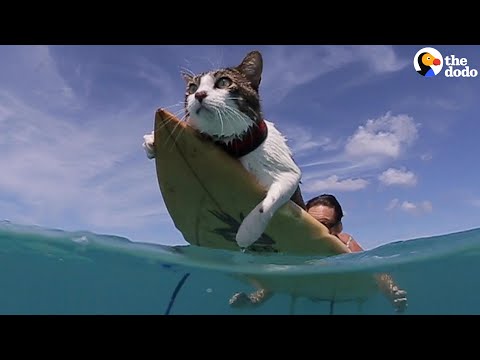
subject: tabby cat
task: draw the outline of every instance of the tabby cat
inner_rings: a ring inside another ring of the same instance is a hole
[[[301,171],[294,161],[286,139],[272,123],[263,118],[259,89],[263,68],[263,60],[260,51],[249,52],[239,65],[205,72],[196,75],[183,74],[186,84],[185,104],[186,118],[189,125],[209,137],[231,155],[239,159],[244,168],[256,177],[260,184],[269,190],[265,197],[245,218],[241,224],[236,235],[236,241],[240,248],[247,248],[261,237],[274,213],[284,204],[291,199],[304,208],[304,205],[299,187]],[[154,136],[153,132],[144,136],[143,146],[149,159],[154,158]]]

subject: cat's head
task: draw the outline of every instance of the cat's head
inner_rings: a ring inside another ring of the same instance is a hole
[[[242,62],[237,66],[213,70],[196,75],[183,74],[186,82],[185,107],[189,124],[204,133],[217,138],[230,138],[242,135],[249,127],[262,120],[261,108],[259,94],[259,88],[263,67],[262,55],[257,51],[252,51],[246,55]]]

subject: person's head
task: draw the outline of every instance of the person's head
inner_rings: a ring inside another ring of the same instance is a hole
[[[343,230],[342,220],[343,216],[343,211],[340,204],[336,198],[332,195],[328,194],[323,194],[309,200],[306,204],[307,212],[311,215],[317,220],[327,227],[332,234],[337,234],[342,232]]]

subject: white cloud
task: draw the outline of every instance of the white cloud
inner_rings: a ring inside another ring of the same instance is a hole
[[[313,180],[303,186],[304,190],[308,192],[334,191],[356,191],[361,190],[367,187],[369,183],[366,179],[348,179],[340,180],[337,175],[333,175],[323,180]]]
[[[409,201],[404,201],[400,203],[400,200],[395,198],[396,199],[392,199],[386,208],[387,212],[397,208],[405,212],[418,215],[421,214],[429,213],[433,211],[433,207],[431,202],[426,200],[418,203],[413,202]]]
[[[321,149],[325,151],[333,150],[337,146],[338,148],[338,142],[334,143],[329,137],[325,136],[314,136],[313,133],[301,127],[297,127],[287,126],[282,132],[287,135],[289,145],[295,157],[310,153],[316,149]]]
[[[358,128],[352,136],[348,137],[344,145],[343,152],[338,152],[310,162],[304,162],[300,165],[303,171],[302,179],[310,181],[315,178],[328,176],[332,174],[344,177],[378,176],[378,168],[399,157],[406,152],[418,137],[417,126],[411,117],[405,114],[393,115],[388,111],[384,116],[377,119],[370,119],[363,125]],[[414,181],[407,173],[407,179],[399,179],[396,181]]]
[[[348,140],[345,147],[346,154],[352,158],[375,157],[396,159],[401,155],[403,151],[417,139],[418,135],[417,125],[410,116],[403,114],[397,115],[393,115],[388,111],[385,115],[377,119],[368,119],[365,125],[360,126],[357,130]]]
[[[447,98],[435,98],[429,100],[431,101],[433,106],[436,107],[446,110],[456,111],[462,108],[462,106],[461,102],[455,99]]]
[[[407,212],[413,212],[417,211],[418,206],[417,205],[413,203],[408,201],[404,201],[400,206],[401,209]]]
[[[395,185],[412,186],[416,185],[417,181],[417,177],[413,172],[402,169],[389,168],[381,174],[378,178],[381,183],[388,186]]]
[[[420,159],[423,161],[428,161],[432,160],[433,156],[431,153],[425,153],[420,156]]]
[[[399,203],[399,199],[395,198],[393,199],[392,199],[386,208],[387,212],[388,211],[392,210],[397,207]]]
[[[447,112],[451,111],[454,112],[469,107],[475,99],[472,94],[474,91],[468,83],[458,83],[449,87],[450,91],[447,94],[443,93],[435,93],[433,94],[428,92],[424,93],[420,96],[416,95],[408,95],[399,101],[399,105],[403,107],[420,107],[426,109],[439,109],[444,110]],[[435,119],[431,119],[436,123],[438,121],[436,117]]]
[[[0,85],[4,90],[7,87],[17,93],[22,93],[24,97],[29,97],[32,102],[45,108],[57,108],[65,107],[76,108],[78,103],[75,93],[58,71],[57,65],[48,46],[40,45],[22,46],[8,46],[2,47],[2,55],[0,59],[0,77],[3,81]]]
[[[43,106],[35,92],[27,92],[17,83],[1,82],[0,87],[0,154],[0,198],[13,199],[0,203],[0,218],[8,218],[13,221],[33,223],[48,226],[72,226],[100,232],[107,231],[111,233],[116,229],[120,231],[137,229],[141,232],[146,225],[155,225],[168,218],[158,185],[153,161],[147,159],[141,146],[143,134],[152,131],[154,111],[136,101],[125,104],[119,104],[116,111],[106,114],[87,108],[78,108],[76,112],[66,111],[74,93],[68,90],[64,91],[54,106]],[[18,60],[24,65],[15,68],[21,73],[23,68],[29,77],[24,80],[47,88],[66,89],[65,82],[56,69],[54,60],[50,58],[48,48],[29,47],[20,49],[25,57]],[[28,72],[40,60],[39,71]]]
[[[326,46],[297,46],[293,47],[287,46],[272,46],[263,54],[266,65],[262,81],[264,88],[269,90],[265,93],[270,102],[278,103],[290,92],[296,88],[312,81],[321,76],[356,62],[365,62],[374,74],[398,71],[407,65],[407,61],[399,60],[392,46],[349,46],[330,45]]]
[[[362,46],[354,47],[354,49],[358,55],[366,61],[376,72],[381,73],[385,73],[398,71],[408,66],[410,62],[406,59],[399,59],[397,55],[391,46],[377,46],[366,45]]]
[[[99,122],[94,128],[77,125],[74,121],[62,120],[32,108],[16,99],[9,109],[15,114],[0,124],[0,132],[2,136],[0,166],[4,171],[0,172],[0,190],[15,196],[25,204],[29,204],[30,216],[37,217],[37,221],[51,219],[60,219],[65,213],[70,213],[86,224],[96,228],[106,225],[113,227],[138,226],[144,222],[147,215],[161,215],[164,211],[152,163],[142,158],[141,137],[142,131],[129,124],[131,118],[142,118],[140,114],[124,110],[114,115],[112,119],[101,119],[111,123],[116,122],[116,130]],[[6,98],[0,96],[0,103],[5,107]],[[137,158],[136,162],[129,162],[128,158]]]

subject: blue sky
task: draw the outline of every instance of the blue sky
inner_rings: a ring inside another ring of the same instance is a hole
[[[259,49],[264,57],[264,73],[261,89],[265,116],[284,133],[303,172],[303,193],[306,200],[320,193],[329,192],[337,196],[345,211],[344,227],[367,249],[389,242],[480,227],[480,182],[478,137],[480,78],[448,78],[441,74],[426,79],[415,72],[413,58],[421,46],[107,46],[0,46],[0,218],[21,224],[32,224],[69,230],[83,230],[124,236],[134,241],[174,244],[185,243],[168,216],[157,183],[153,161],[147,160],[142,147],[143,135],[152,130],[156,108],[176,105],[183,101],[184,85],[179,73],[184,67],[196,72],[220,66],[237,65],[249,50]],[[480,47],[425,44],[439,50],[443,56],[454,55],[467,58],[470,69],[480,69]]]

